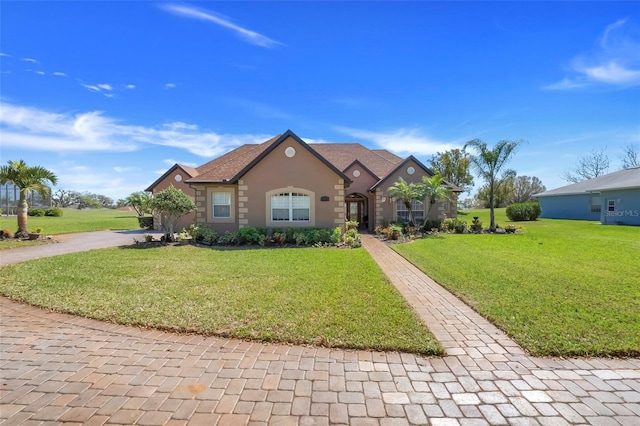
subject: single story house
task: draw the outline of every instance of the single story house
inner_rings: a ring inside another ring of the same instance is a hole
[[[603,224],[617,224],[640,225],[640,166],[636,166],[544,192],[534,195],[538,200],[542,209],[541,218],[592,220],[598,220]]]
[[[375,226],[388,222],[408,220],[405,204],[387,197],[387,189],[401,177],[409,182],[419,182],[423,176],[434,176],[433,172],[412,156],[403,159],[386,150],[370,149],[356,143],[307,143],[289,130],[260,144],[245,144],[196,168],[176,164],[145,190],[155,194],[172,185],[188,194],[195,200],[197,211],[183,218],[177,228],[194,223],[212,228],[221,233],[248,226],[261,227],[330,227],[343,226],[346,220],[358,221],[362,229],[373,230]],[[430,218],[457,217],[457,194],[462,191],[458,186],[449,185],[454,192],[451,201],[437,203],[431,210]],[[416,220],[423,220],[425,210],[422,202],[414,202],[413,210]]]

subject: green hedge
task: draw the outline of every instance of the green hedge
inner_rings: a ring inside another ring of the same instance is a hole
[[[28,216],[41,217],[45,216],[45,211],[41,208],[36,208],[38,207],[34,208],[29,208],[27,212]]]
[[[513,204],[509,205],[506,209],[506,214],[510,221],[535,221],[539,217],[541,213],[541,209],[540,205],[536,202],[532,202],[528,203],[521,203]]]

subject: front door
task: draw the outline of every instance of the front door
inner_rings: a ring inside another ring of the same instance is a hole
[[[364,201],[356,200],[358,201],[347,201],[347,219],[350,221],[357,221],[360,227],[364,226],[363,219]]]

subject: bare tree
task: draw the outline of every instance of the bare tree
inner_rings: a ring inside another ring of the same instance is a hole
[[[598,150],[593,150],[591,153],[579,158],[577,166],[573,169],[565,172],[561,177],[567,181],[572,183],[576,183],[585,180],[591,179],[605,174],[609,167],[609,159],[605,152],[605,148]]]
[[[640,150],[639,146],[629,143],[623,147],[623,153],[621,157],[622,161],[622,165],[623,169],[626,169],[637,166],[640,166]]]
[[[534,201],[533,195],[539,193],[546,191],[546,188],[538,177],[518,176],[513,180],[513,191],[511,203],[522,203]]]

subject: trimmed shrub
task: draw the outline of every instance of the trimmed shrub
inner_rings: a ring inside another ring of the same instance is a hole
[[[138,216],[138,220],[139,226],[140,228],[151,229],[153,226],[153,216]]]
[[[62,217],[63,215],[63,210],[60,208],[56,207],[52,207],[45,210],[45,216],[54,217]]]
[[[509,205],[506,209],[506,214],[508,218],[512,221],[535,221],[540,216],[541,212],[541,208],[538,202],[531,202],[529,203],[518,203]]]
[[[41,208],[36,208],[29,208],[27,212],[28,216],[40,217],[44,217],[45,215],[45,211]]]
[[[254,227],[245,227],[237,230],[237,238],[239,244],[259,244],[262,240],[262,244],[264,244],[264,239],[261,238],[261,236],[266,238],[266,236],[260,233],[258,229]]]

